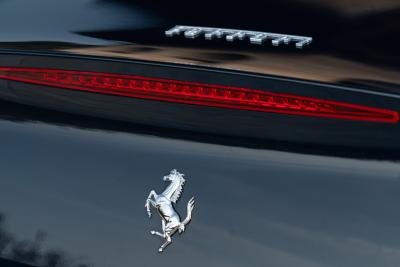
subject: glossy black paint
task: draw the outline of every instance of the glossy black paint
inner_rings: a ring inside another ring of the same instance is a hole
[[[357,160],[272,151],[231,147],[132,134],[88,130],[37,123],[18,123],[2,121],[2,183],[0,198],[6,219],[5,228],[19,239],[33,240],[38,230],[46,233],[43,250],[55,249],[70,257],[81,258],[92,266],[122,266],[131,265],[158,266],[205,266],[242,266],[246,264],[258,266],[364,266],[397,265],[399,244],[397,236],[399,217],[396,211],[399,198],[399,164],[394,162]],[[190,196],[196,195],[197,204],[193,220],[184,235],[175,237],[174,242],[163,255],[158,255],[156,250],[160,240],[149,235],[148,231],[153,227],[160,227],[157,216],[149,222],[143,206],[143,200],[150,189],[163,190],[162,175],[175,167],[187,174],[187,184],[178,209],[183,212],[184,204]]]
[[[288,142],[304,145],[317,145],[347,147],[362,149],[378,149],[396,151],[400,145],[397,139],[400,129],[398,124],[360,122],[336,119],[330,119],[216,108],[137,99],[57,89],[3,80],[0,95],[5,99],[35,106],[45,107],[51,109],[154,126],[197,132],[254,139],[271,141]],[[201,68],[141,62],[94,59],[71,57],[16,53],[4,53],[0,61],[0,65],[47,68],[85,70],[103,72],[129,74],[153,77],[244,87],[281,93],[287,93],[383,108],[395,110],[400,110],[398,94],[385,93],[362,89],[324,85],[303,81],[295,81],[269,76],[255,75]]]
[[[284,77],[311,80],[334,84],[345,84],[357,87],[370,87],[376,90],[392,90],[399,85],[399,27],[399,4],[389,0],[377,1],[363,1],[359,0],[345,1],[292,0],[280,1],[250,1],[245,5],[239,2],[229,3],[222,1],[203,1],[192,8],[184,1],[95,1],[91,0],[79,1],[60,1],[44,0],[27,3],[21,0],[11,1],[4,0],[0,4],[0,29],[3,33],[0,37],[0,46],[7,49],[50,51],[65,54],[89,55],[195,65],[245,71],[263,74],[272,74]],[[244,42],[228,43],[224,41],[206,41],[201,38],[190,40],[182,38],[165,38],[164,31],[178,24],[234,28],[312,36],[314,40],[313,44],[303,50],[284,46],[276,48],[269,45],[257,46]]]
[[[200,107],[68,91],[0,80],[0,266],[7,266],[160,266],[341,266],[399,266],[400,250],[398,205],[400,201],[399,124],[362,123]],[[198,4],[181,1],[38,1],[0,0],[0,65],[75,69],[144,75],[238,86],[317,97],[399,110],[399,27],[399,4],[392,1],[319,1],[315,0],[249,1],[245,3],[204,1]],[[173,167],[188,175],[183,196],[177,207],[184,215],[184,205],[193,194],[197,199],[193,220],[183,235],[173,237],[174,242],[162,256],[156,252],[161,240],[149,235],[149,229],[161,227],[157,215],[149,222],[143,204],[150,189],[162,192],[165,186],[161,180]],[[309,35],[316,41],[304,50],[287,47],[256,46],[248,44],[165,38],[163,32],[176,24],[237,28]]]

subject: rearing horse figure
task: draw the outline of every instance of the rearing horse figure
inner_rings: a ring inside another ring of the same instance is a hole
[[[162,244],[158,251],[161,252],[171,243],[171,237],[177,230],[180,233],[184,232],[186,226],[191,220],[191,216],[194,205],[194,196],[190,199],[187,205],[187,217],[181,222],[179,215],[175,210],[173,204],[177,202],[180,197],[185,182],[184,175],[173,169],[169,175],[163,177],[163,180],[171,182],[164,192],[158,195],[153,189],[148,196],[145,205],[149,218],[151,218],[150,204],[157,210],[162,220],[162,226],[163,234],[153,230],[149,232],[153,235],[157,235],[167,240]]]

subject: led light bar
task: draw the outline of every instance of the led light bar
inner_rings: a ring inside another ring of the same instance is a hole
[[[398,112],[385,109],[376,108],[359,105],[286,94],[274,93],[258,90],[200,83],[126,75],[53,69],[0,67],[0,78],[9,80],[53,87],[127,97],[196,105],[233,109],[248,110],[273,113],[352,120],[375,122],[397,123],[399,119]]]

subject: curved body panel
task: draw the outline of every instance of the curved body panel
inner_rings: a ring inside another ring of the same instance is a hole
[[[398,207],[400,186],[398,180],[400,168],[398,162],[364,160],[302,154],[216,145],[143,135],[84,129],[28,122],[18,123],[3,120],[0,124],[2,131],[2,151],[0,159],[2,172],[0,192],[1,213],[5,214],[1,230],[21,242],[28,242],[26,247],[13,245],[19,254],[10,254],[8,249],[1,255],[40,266],[48,253],[54,250],[69,267],[81,264],[98,267],[135,265],[152,266],[321,266],[397,266],[399,261],[399,222]],[[176,234],[171,244],[161,256],[157,251],[163,240],[150,234],[150,230],[161,230],[161,224],[158,213],[149,221],[144,205],[148,192],[154,188],[160,193],[166,186],[162,179],[174,167],[185,174],[186,184],[176,208],[180,214],[185,214],[186,204],[191,196],[195,196],[196,202],[191,221],[182,235]],[[45,239],[35,246],[38,256],[35,261],[27,257],[30,246],[34,247],[38,234],[45,234]]]
[[[69,0],[0,0],[0,265],[18,267],[194,266],[352,267],[400,266],[399,166],[400,57],[399,48],[400,2],[388,0],[298,0],[229,2],[219,1]],[[157,251],[166,238],[156,200],[146,198],[151,190],[160,193],[166,188],[161,178],[173,169],[185,174],[186,183],[179,202],[163,207],[164,222],[174,215],[172,244],[161,255]],[[141,77],[143,82],[158,81],[176,89],[175,84],[187,85],[180,98],[135,97],[131,87],[122,88],[125,77]],[[260,105],[256,96],[271,96],[274,113],[255,107],[241,109],[206,98],[213,87],[215,97],[221,88],[228,92],[241,92],[238,102],[247,98]],[[292,111],[311,99],[316,111],[325,103],[333,104],[342,116],[309,116],[312,112]],[[381,112],[392,117],[356,120],[365,114],[359,110]],[[27,72],[11,79],[9,69],[16,72],[22,69],[40,72],[37,76]],[[153,219],[149,220],[147,210],[152,204]],[[176,25],[188,26],[176,33]],[[98,74],[102,82],[89,78]],[[55,78],[52,83],[39,78]],[[293,110],[283,110],[290,103]],[[48,75],[59,71],[59,76]]]
[[[358,0],[346,1],[287,0],[278,2],[260,1],[250,1],[245,4],[208,1],[201,1],[192,8],[184,1],[76,1],[59,1],[43,0],[27,3],[23,1],[1,1],[0,28],[3,33],[0,46],[7,49],[39,50],[49,52],[66,53],[87,56],[97,56],[211,67],[221,69],[234,70],[335,84],[344,84],[363,88],[368,87],[376,90],[395,91],[399,83],[399,35],[398,23],[399,5],[392,1],[362,1]],[[226,28],[306,36],[313,37],[312,43],[300,50],[291,45],[272,46],[270,40],[262,45],[252,44],[247,40],[227,43],[224,38],[207,40],[202,35],[194,39],[180,37],[168,38],[164,33],[174,26],[181,25]]]

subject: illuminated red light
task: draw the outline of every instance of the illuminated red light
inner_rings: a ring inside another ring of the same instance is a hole
[[[319,117],[342,119],[363,121],[395,123],[399,121],[399,114],[395,111],[359,105],[286,94],[274,93],[259,90],[181,81],[137,76],[75,71],[51,69],[4,67],[0,67],[0,78],[10,80],[54,87],[128,97],[197,105],[235,109],[285,114]]]

